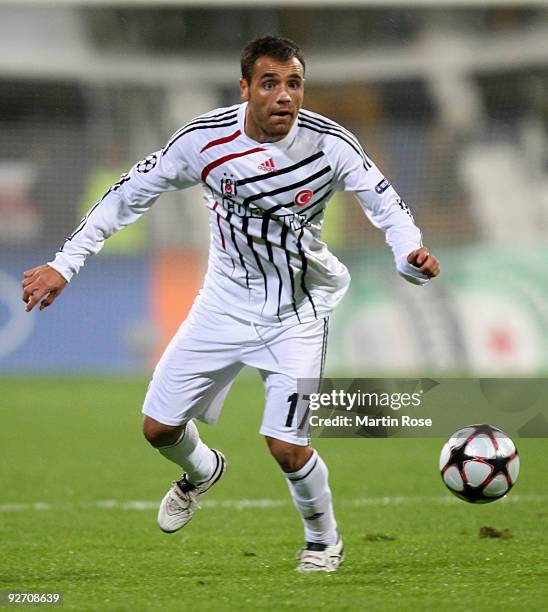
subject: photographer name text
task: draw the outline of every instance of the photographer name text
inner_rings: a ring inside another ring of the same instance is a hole
[[[403,415],[396,417],[390,416],[374,417],[367,415],[340,415],[328,417],[322,417],[316,414],[309,416],[309,423],[311,427],[335,427],[339,428],[356,427],[432,427],[432,419],[412,417],[408,415]]]

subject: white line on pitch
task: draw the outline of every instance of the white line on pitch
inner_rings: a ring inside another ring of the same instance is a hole
[[[136,500],[126,501],[122,500],[106,499],[75,503],[70,502],[50,503],[44,502],[22,503],[8,503],[0,504],[0,512],[49,511],[65,510],[63,511],[94,509],[130,511],[145,511],[157,509],[159,501]],[[408,505],[428,504],[439,505],[458,503],[457,499],[449,495],[443,496],[391,496],[335,500],[336,507],[358,507]],[[211,499],[201,501],[201,505],[206,508],[215,508],[236,510],[257,509],[272,509],[291,505],[290,500],[266,499],[254,499],[222,500]],[[502,500],[502,503],[545,503],[548,499],[548,495],[510,495]]]

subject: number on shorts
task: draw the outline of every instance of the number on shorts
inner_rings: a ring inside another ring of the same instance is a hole
[[[293,421],[297,408],[298,403],[300,397],[298,393],[294,393],[287,397],[287,401],[290,405],[285,424],[286,427],[292,427]],[[306,394],[302,394],[302,399],[307,402],[310,400],[310,396]],[[308,413],[308,406],[303,419],[304,422]],[[303,422],[299,426],[300,428],[303,426]]]

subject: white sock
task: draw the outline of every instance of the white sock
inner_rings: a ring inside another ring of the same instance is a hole
[[[335,520],[332,503],[332,497],[328,482],[328,471],[325,463],[314,449],[312,455],[303,467],[295,472],[284,474],[287,479],[288,485],[296,506],[303,520],[306,542],[324,543],[330,545],[336,544],[338,539],[337,524]]]
[[[200,440],[197,428],[193,421],[189,421],[186,425],[183,433],[179,439],[172,445],[158,448],[158,451],[166,458],[180,466],[187,474],[187,480],[193,484],[198,484],[209,479],[214,471],[216,463],[216,457],[209,447]]]

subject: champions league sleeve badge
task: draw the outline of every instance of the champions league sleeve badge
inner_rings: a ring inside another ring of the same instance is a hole
[[[146,157],[137,164],[137,173],[147,173],[151,171],[156,166],[158,159],[156,154],[151,154]]]

